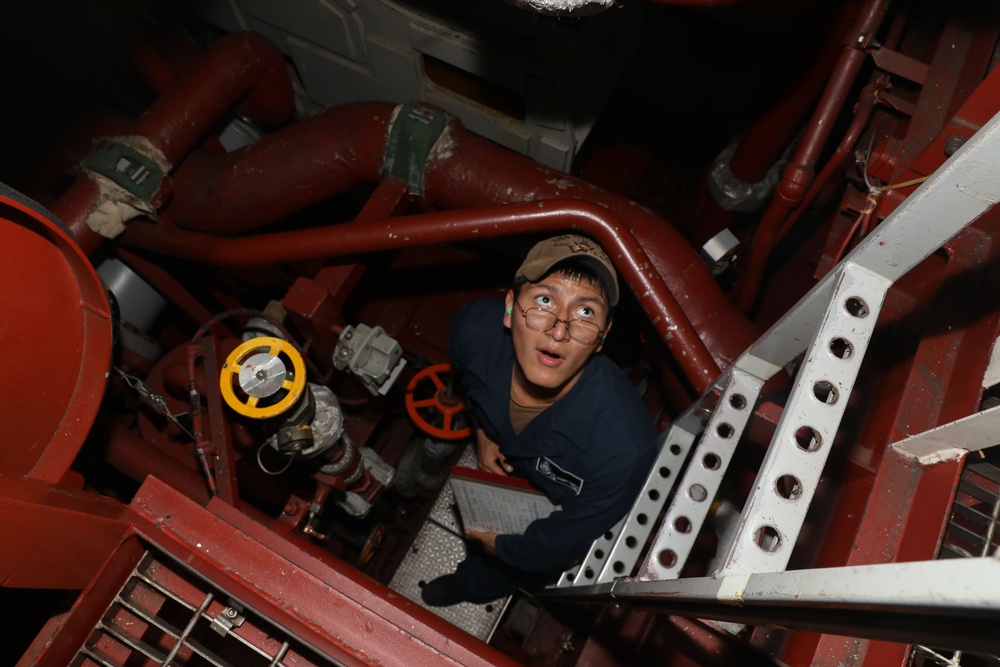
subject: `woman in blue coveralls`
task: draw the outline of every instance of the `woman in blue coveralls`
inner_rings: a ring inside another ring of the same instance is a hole
[[[580,235],[562,235],[537,243],[527,255],[504,302],[487,297],[465,306],[452,318],[449,351],[453,366],[462,377],[476,435],[479,467],[490,472],[527,478],[562,508],[532,523],[522,535],[465,531],[468,538],[482,543],[482,551],[472,551],[454,573],[437,578],[422,587],[422,598],[429,606],[446,606],[462,602],[484,603],[513,593],[518,587],[532,589],[566,568],[628,511],[640,490],[654,458],[656,433],[650,414],[624,373],[600,352],[611,325],[611,310],[618,303],[619,288],[614,265],[594,241]]]

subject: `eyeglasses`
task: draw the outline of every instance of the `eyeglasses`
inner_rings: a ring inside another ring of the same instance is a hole
[[[524,309],[515,300],[515,305],[524,317],[527,327],[536,331],[547,332],[554,328],[561,322],[566,325],[568,336],[579,343],[592,344],[604,338],[604,332],[595,323],[580,319],[564,320],[559,318],[552,312],[536,307]]]

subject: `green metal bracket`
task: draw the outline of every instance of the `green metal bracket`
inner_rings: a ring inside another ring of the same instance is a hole
[[[105,140],[99,148],[84,159],[83,164],[85,169],[105,176],[135,196],[149,202],[159,189],[165,174],[163,170],[153,161],[129,146],[113,140]]]
[[[387,142],[382,176],[395,176],[409,182],[411,194],[419,196],[423,194],[423,180],[429,153],[447,125],[448,116],[442,112],[420,105],[411,103],[402,106],[391,128]]]

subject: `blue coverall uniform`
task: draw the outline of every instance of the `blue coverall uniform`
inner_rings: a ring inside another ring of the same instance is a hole
[[[496,539],[496,558],[473,553],[456,570],[461,587],[470,602],[484,602],[513,593],[519,586],[532,587],[570,566],[593,542],[627,513],[637,496],[654,460],[657,435],[652,419],[635,388],[613,361],[598,353],[589,360],[580,378],[567,395],[535,417],[519,435],[513,431],[509,416],[511,381],[515,355],[509,332],[502,325],[504,303],[489,297],[469,304],[452,316],[449,349],[452,365],[462,376],[474,427],[481,428],[498,446],[517,476],[524,477],[548,495],[562,509],[531,524],[523,535],[501,534]]]

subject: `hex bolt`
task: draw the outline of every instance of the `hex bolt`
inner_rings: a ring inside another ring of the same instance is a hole
[[[951,135],[945,140],[944,152],[946,156],[950,157],[967,142],[967,138],[961,135]]]

